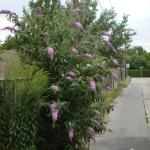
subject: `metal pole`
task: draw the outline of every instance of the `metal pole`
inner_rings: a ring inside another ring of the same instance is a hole
[[[141,69],[141,77],[143,77],[142,72],[142,66]]]
[[[126,28],[125,31],[125,52],[124,61],[125,73],[125,79],[127,76],[126,63],[127,53],[127,47],[126,34]]]

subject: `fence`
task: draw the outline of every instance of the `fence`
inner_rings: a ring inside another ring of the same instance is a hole
[[[108,94],[106,93],[110,91],[110,90],[114,91],[113,90],[117,88],[119,83],[123,80],[125,79],[125,69],[123,68],[117,68],[114,70],[113,71],[115,75],[114,77],[112,74],[109,74],[106,78],[105,76],[104,81],[106,84],[107,82],[110,88],[110,89],[108,89],[104,88],[103,91],[104,89],[104,94]]]
[[[128,75],[132,77],[150,77],[150,69],[137,69],[133,70],[128,70]]]
[[[5,80],[1,78],[0,83],[0,148],[1,150],[5,150],[6,147],[4,146],[8,145],[9,141],[10,134],[10,130],[9,129],[11,128],[12,124],[12,107],[13,109],[12,105],[14,104],[15,94],[16,92],[15,91],[14,84],[11,82]]]
[[[7,80],[3,78],[0,78],[0,150],[5,150],[10,149],[12,143],[11,141],[15,140],[13,139],[12,138],[12,134],[14,130],[14,123],[16,120],[16,115],[14,115],[16,111],[17,106],[16,108],[17,95],[21,94],[20,93],[20,87],[23,82],[27,82],[27,80],[23,79]]]

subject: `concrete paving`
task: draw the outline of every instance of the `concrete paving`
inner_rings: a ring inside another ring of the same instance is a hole
[[[96,142],[95,144],[91,144],[90,150],[150,150],[150,130],[146,122],[146,118],[145,113],[149,118],[150,116],[150,78],[133,78],[129,86],[123,90],[123,91],[120,95],[116,100],[116,104],[114,109],[115,110],[110,113],[109,118],[110,121],[107,128],[112,130],[112,132],[106,131],[105,135],[97,136],[96,138]]]

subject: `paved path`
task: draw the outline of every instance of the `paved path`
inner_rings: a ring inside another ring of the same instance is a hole
[[[147,116],[150,117],[150,78],[133,78],[129,86],[123,90],[123,91],[120,95],[116,100],[117,102],[115,106],[114,111],[110,113],[109,118],[110,122],[108,125],[108,129],[112,129],[112,132],[106,132],[106,134],[102,136],[97,136],[96,139],[96,145],[92,144],[90,150],[150,150],[150,130],[146,122],[145,116],[145,112],[144,105],[146,109]]]

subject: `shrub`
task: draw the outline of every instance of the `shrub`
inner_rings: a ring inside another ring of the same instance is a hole
[[[110,110],[105,105],[102,90],[103,86],[109,86],[103,79],[110,71],[109,66],[114,67],[118,66],[118,61],[112,57],[117,55],[113,53],[116,51],[113,46],[109,41],[105,41],[100,28],[98,28],[98,24],[94,22],[96,18],[96,8],[97,4],[96,1],[86,0],[76,3],[67,3],[66,7],[60,5],[59,0],[38,0],[35,2],[31,1],[29,5],[30,6],[29,11],[24,9],[22,21],[17,21],[15,16],[11,16],[12,18],[18,26],[18,30],[15,36],[20,54],[26,63],[36,65],[36,66],[45,70],[49,73],[49,90],[45,93],[46,99],[41,103],[40,101],[37,113],[38,111],[38,129],[37,138],[38,136],[37,147],[40,150],[56,150],[61,149],[78,150],[87,149],[87,145],[96,133],[102,133],[105,129],[105,121],[103,121],[105,112]],[[31,94],[30,96],[30,88],[25,88],[22,96],[26,98],[26,90],[27,92],[27,97],[29,96],[33,101],[37,102]],[[105,57],[102,56],[102,52],[105,52]],[[31,90],[34,94],[34,86],[32,86],[33,90]],[[28,106],[32,104],[30,100]]]

